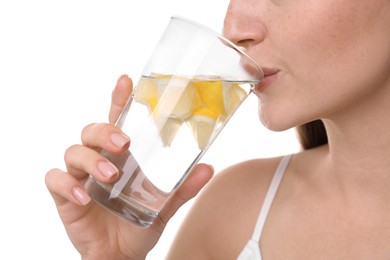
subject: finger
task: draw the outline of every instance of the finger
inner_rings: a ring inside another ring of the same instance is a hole
[[[122,75],[118,80],[115,88],[114,89],[112,93],[111,105],[109,115],[109,123],[113,124],[116,122],[120,115],[127,101],[131,94],[133,84],[131,79],[126,75]]]
[[[130,138],[123,133],[121,129],[111,124],[97,123],[91,124],[86,126],[82,131],[81,138],[83,145],[94,148],[97,148],[97,150],[103,149],[111,153],[117,154],[122,152],[128,148],[130,144]]]
[[[118,170],[113,163],[112,163],[98,152],[94,150],[84,146],[80,145],[73,145],[66,150],[64,158],[69,175],[71,175],[76,179],[85,181],[87,176],[91,175],[98,180],[104,182],[111,182],[115,180],[119,174]]]
[[[184,203],[196,196],[199,192],[209,181],[212,177],[214,173],[214,169],[211,165],[203,164],[198,164],[189,175],[185,181],[173,195],[167,204],[158,216],[158,224],[164,227],[168,221]]]
[[[64,172],[59,169],[51,169],[45,176],[45,181],[46,185],[54,200],[57,206],[60,206],[69,201],[77,205],[86,205],[92,200],[85,190],[82,184],[77,181],[73,176]]]

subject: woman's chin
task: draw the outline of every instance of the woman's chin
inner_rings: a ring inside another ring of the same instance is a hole
[[[263,114],[259,115],[260,122],[268,129],[268,130],[276,132],[279,132],[291,129],[292,128],[297,126],[297,124],[290,119],[284,118],[277,118],[274,116],[267,116]]]

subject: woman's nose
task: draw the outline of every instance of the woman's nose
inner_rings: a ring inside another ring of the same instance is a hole
[[[266,35],[266,28],[262,21],[257,15],[256,8],[254,1],[246,0],[231,0],[226,14],[224,22],[223,35],[228,39],[237,45],[246,48],[247,50],[263,41]]]

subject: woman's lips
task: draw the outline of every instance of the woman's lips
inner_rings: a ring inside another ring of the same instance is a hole
[[[264,77],[258,85],[257,84],[256,91],[262,91],[273,83],[277,78],[279,71],[278,69],[268,68],[262,68],[262,69],[264,73]]]

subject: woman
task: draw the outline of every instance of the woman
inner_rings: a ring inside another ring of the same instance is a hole
[[[304,148],[302,152],[281,158],[251,160],[229,167],[215,177],[201,193],[180,230],[169,254],[168,259],[268,259],[390,259],[390,115],[390,0],[363,1],[341,0],[318,1],[310,0],[277,1],[269,0],[232,0],[227,11],[224,27],[224,35],[245,49],[262,67],[266,76],[255,92],[261,102],[259,108],[259,119],[271,130],[279,131],[298,126]],[[116,178],[118,172],[97,152],[101,148],[115,153],[127,149],[130,143],[128,137],[111,124],[90,124],[82,132],[82,145],[74,145],[67,150],[65,156],[67,172],[56,169],[47,172],[46,183],[57,205],[59,213],[70,238],[83,259],[144,259],[158,240],[168,220],[183,203],[195,196],[212,177],[212,167],[202,164],[197,166],[152,227],[141,229],[115,217],[94,203],[84,191],[83,184],[89,174],[101,181],[110,182]],[[113,93],[110,114],[110,123],[114,123],[131,91],[132,83],[128,76],[121,76]]]

